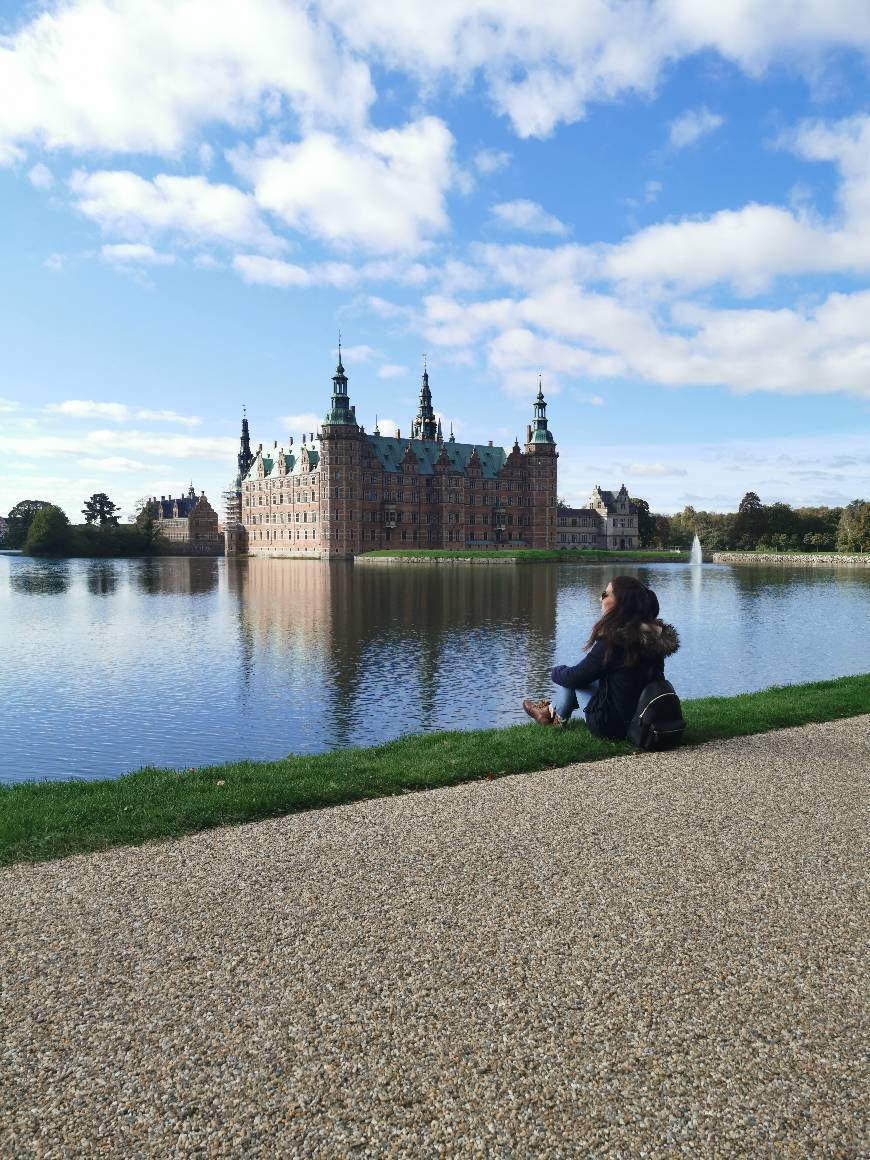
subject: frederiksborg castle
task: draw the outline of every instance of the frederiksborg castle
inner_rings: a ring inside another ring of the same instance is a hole
[[[539,387],[523,448],[457,442],[452,434],[445,440],[433,410],[428,372],[423,373],[418,412],[407,437],[365,432],[348,397],[348,380],[339,356],[329,409],[319,431],[307,434],[297,446],[250,449],[247,419],[243,420],[236,486],[227,496],[226,543],[227,554],[344,558],[380,548],[444,548],[477,550],[495,547],[552,548],[556,544],[557,449],[546,419],[546,401]]]

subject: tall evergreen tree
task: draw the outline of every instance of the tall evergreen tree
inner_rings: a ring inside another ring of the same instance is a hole
[[[85,517],[85,523],[89,525],[96,524],[103,526],[118,526],[117,512],[120,511],[120,506],[113,503],[106,493],[94,493],[85,503],[82,513]]]
[[[765,529],[765,508],[758,494],[752,491],[745,493],[738,506],[738,510],[734,525],[735,547],[754,550]]]

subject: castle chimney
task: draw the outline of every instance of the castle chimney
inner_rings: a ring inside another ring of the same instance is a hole
[[[294,441],[294,437],[291,435],[289,438],[289,446],[292,447]]]
[[[532,428],[530,423],[527,427],[527,444],[531,443]]]
[[[273,449],[277,449],[278,444],[276,439],[273,442]]]
[[[397,428],[396,435],[396,439],[401,439],[401,430]]]
[[[490,440],[488,440],[488,447],[492,447],[493,446],[493,442],[490,438]]]

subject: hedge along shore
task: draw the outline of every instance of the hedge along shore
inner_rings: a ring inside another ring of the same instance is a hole
[[[582,722],[561,730],[544,729],[532,724],[490,730],[443,732],[406,736],[376,747],[339,750],[312,756],[291,755],[275,762],[244,762],[186,770],[147,768],[117,779],[27,782],[0,787],[0,865],[21,861],[38,861],[174,837],[189,833],[362,800],[600,760],[634,753],[629,744],[593,738]],[[750,694],[683,702],[687,728],[684,744],[689,745],[866,714],[870,705],[869,673],[826,681],[776,687]]]
[[[717,563],[756,566],[763,565],[790,566],[814,568],[830,567],[837,568],[870,568],[870,553],[856,555],[833,553],[772,553],[771,552],[712,552],[712,562]]]

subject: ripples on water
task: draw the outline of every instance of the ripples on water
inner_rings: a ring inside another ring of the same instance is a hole
[[[483,727],[524,721],[521,698],[548,690],[547,670],[554,662],[575,662],[598,611],[598,595],[615,570],[611,565],[454,566],[325,564],[317,561],[180,559],[39,561],[0,554],[0,697],[0,780],[116,776],[147,764],[188,767],[247,757],[261,759],[379,741],[418,730]],[[731,693],[864,671],[870,651],[870,571],[627,565],[620,569],[649,583],[658,593],[664,617],[679,628],[683,648],[668,664],[668,674],[685,697]]]

